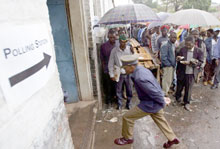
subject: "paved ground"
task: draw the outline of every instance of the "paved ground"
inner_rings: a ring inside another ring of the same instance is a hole
[[[209,86],[204,86],[200,83],[201,84],[195,84],[193,91],[193,95],[194,101],[192,102],[193,112],[189,112],[184,110],[182,106],[179,106],[173,103],[169,106],[165,108],[165,116],[170,124],[174,131],[181,141],[181,144],[171,148],[182,149],[220,149],[220,89],[215,90],[211,90]],[[119,146],[114,145],[113,140],[117,137],[121,137],[121,117],[127,110],[117,111],[115,107],[109,110],[105,110],[98,112],[96,119],[95,134],[95,144],[94,149],[128,149],[132,148],[137,149],[161,149],[163,144],[166,140],[166,139],[153,122],[150,117],[147,117],[136,121],[134,132],[134,137],[135,141],[133,145]],[[134,105],[138,103],[137,97],[133,98]]]
[[[77,103],[67,104],[66,103],[67,114],[69,121],[69,125],[74,146],[75,149],[84,149],[88,148],[90,149],[90,146],[92,146],[92,138],[94,126],[95,116],[96,112],[94,111],[96,103],[95,101],[81,101]]]

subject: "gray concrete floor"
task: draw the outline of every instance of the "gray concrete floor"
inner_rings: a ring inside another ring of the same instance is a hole
[[[176,134],[182,143],[171,148],[182,149],[220,149],[220,89],[215,90],[211,90],[209,86],[204,86],[200,83],[194,85],[193,92],[193,102],[191,103],[193,111],[191,112],[186,111],[181,105],[177,105],[172,102],[169,106],[165,108],[165,116]],[[116,104],[112,109],[108,110],[105,109],[97,113],[95,129],[95,144],[94,149],[128,149],[132,148],[137,149],[161,149],[163,144],[167,140],[154,123],[149,116],[147,117],[136,121],[134,132],[134,137],[135,141],[132,145],[118,146],[113,143],[114,139],[121,136],[122,116],[126,111],[125,108],[121,111],[116,110]],[[133,102],[133,106],[137,104],[138,100],[136,95],[134,95]],[[175,97],[171,96],[173,102]],[[118,120],[115,123],[114,120]]]
[[[96,101],[81,101],[77,103],[68,104],[64,104],[66,105],[68,120],[69,118],[69,125],[74,146],[74,149],[90,149],[92,143],[93,135],[92,133],[94,129],[94,124],[96,113],[97,112],[93,110],[96,109],[97,109],[95,103],[96,105]]]

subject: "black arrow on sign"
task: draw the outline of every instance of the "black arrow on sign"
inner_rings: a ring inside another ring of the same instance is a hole
[[[40,62],[33,66],[13,76],[9,78],[10,83],[11,87],[12,87],[18,83],[24,80],[37,72],[45,66],[46,66],[46,68],[48,67],[50,60],[51,56],[45,53],[43,53],[44,59],[40,61]]]

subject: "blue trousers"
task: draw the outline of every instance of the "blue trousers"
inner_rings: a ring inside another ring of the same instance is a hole
[[[122,102],[123,96],[122,97],[123,91],[123,85],[125,84],[127,98],[127,102],[126,105],[130,105],[131,104],[132,92],[131,80],[130,75],[127,75],[121,74],[119,80],[119,82],[117,82],[116,89],[116,94],[118,101],[118,106],[122,106]]]

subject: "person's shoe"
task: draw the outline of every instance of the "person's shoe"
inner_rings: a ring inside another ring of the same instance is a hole
[[[118,110],[122,110],[122,106],[117,106],[116,110],[117,109]]]
[[[185,104],[184,107],[184,109],[190,112],[192,111],[191,106],[190,108],[190,104]]]
[[[176,137],[174,140],[166,142],[167,143],[164,143],[163,147],[165,148],[169,148],[174,144],[179,144],[180,142]]]
[[[208,84],[213,85],[213,83],[210,79],[208,82]]]
[[[218,88],[218,85],[215,84],[211,86],[211,89],[215,89]]]
[[[208,84],[208,82],[206,81],[202,83],[205,85],[203,86],[207,86]]]
[[[132,144],[134,140],[132,139],[125,139],[124,137],[122,138],[118,138],[114,140],[114,142],[115,144],[120,145]]]

